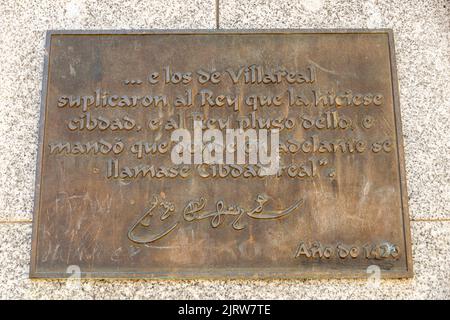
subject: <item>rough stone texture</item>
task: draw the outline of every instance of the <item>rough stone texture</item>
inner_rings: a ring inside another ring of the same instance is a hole
[[[450,84],[449,80],[450,68],[450,3],[446,0],[364,0],[303,0],[299,1],[285,0],[225,0],[220,3],[220,27],[226,29],[299,28],[392,28],[394,32],[400,92],[400,98],[405,146],[407,175],[410,212],[412,219],[450,218],[450,124]]]
[[[31,224],[38,123],[45,29],[215,28],[215,0],[148,1],[112,0],[97,1],[3,0],[0,4],[0,96],[3,109],[0,126],[0,298],[189,298],[277,298],[437,298],[450,299],[450,130],[449,126],[450,86],[450,25],[450,4],[445,0],[380,1],[282,0],[220,0],[220,28],[393,28],[396,42],[396,52],[399,76],[411,215],[413,220],[412,227],[415,278],[411,280],[386,280],[378,287],[368,285],[365,280],[251,281],[93,281],[72,282],[35,280],[28,280],[31,238]]]
[[[0,219],[12,221],[30,221],[32,217],[38,129],[41,84],[46,30],[53,29],[202,29],[215,27],[215,0],[154,0],[150,1],[134,0],[95,1],[75,0],[68,1],[14,0],[1,0],[0,7],[0,99],[4,111],[0,119],[0,144],[1,148],[0,159]]]
[[[80,282],[73,280],[66,281],[58,280],[49,281],[28,279],[30,252],[31,223],[8,223],[0,224],[0,299],[22,298],[35,299],[145,299],[261,299],[265,298],[278,299],[310,299],[314,298],[371,299],[450,299],[450,222],[429,222],[421,221],[412,223],[413,245],[413,258],[415,262],[415,277],[411,280],[382,280],[378,286],[373,282],[362,280],[291,280],[255,281],[251,280],[215,281],[198,280],[192,281],[163,281],[141,280],[137,281],[115,280],[84,280]]]

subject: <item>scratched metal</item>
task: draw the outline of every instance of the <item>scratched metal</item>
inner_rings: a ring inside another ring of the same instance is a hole
[[[411,247],[398,93],[392,32],[388,30],[363,31],[359,30],[268,30],[264,31],[109,31],[105,32],[53,31],[48,33],[41,113],[40,146],[38,159],[30,277],[36,278],[65,278],[79,270],[82,277],[101,278],[294,278],[337,277],[364,278],[379,270],[382,278],[412,277]],[[58,107],[60,96],[93,96],[96,89],[120,95],[137,96],[164,94],[171,96],[184,93],[189,86],[195,94],[207,87],[216,94],[273,95],[287,91],[290,86],[297,92],[351,90],[355,93],[383,95],[382,105],[333,107],[326,108],[282,105],[277,108],[259,108],[255,117],[274,119],[281,116],[299,119],[303,116],[316,119],[329,110],[355,121],[351,129],[304,129],[301,125],[282,131],[280,140],[308,141],[314,135],[322,141],[363,140],[369,143],[391,141],[380,150],[349,153],[308,153],[282,154],[282,165],[315,163],[317,172],[313,177],[293,177],[288,176],[203,178],[195,173],[187,177],[141,178],[119,178],[116,173],[124,166],[132,167],[141,165],[171,167],[170,153],[144,155],[140,160],[127,149],[119,154],[76,154],[51,154],[50,145],[57,142],[84,143],[103,140],[113,144],[120,141],[128,148],[137,141],[169,141],[168,131],[148,129],[150,119],[193,121],[190,114],[197,112],[210,119],[249,115],[251,111],[247,106],[236,113],[228,107],[179,107],[92,108],[88,110],[92,118],[118,119],[126,126],[125,116],[137,122],[133,129],[69,130],[69,120],[87,114],[78,108]],[[233,84],[227,80],[215,85],[149,84],[149,74],[168,66],[173,71],[224,70],[259,64],[266,70],[280,68],[308,73],[308,66],[315,71],[315,82],[310,84]]]

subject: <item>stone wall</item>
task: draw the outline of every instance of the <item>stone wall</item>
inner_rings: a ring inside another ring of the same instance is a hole
[[[218,0],[218,8],[215,0],[70,0],[1,0],[0,8],[0,98],[2,114],[0,124],[0,298],[89,298],[200,298],[235,299],[266,298],[285,299],[322,298],[450,298],[450,19],[450,3],[446,0],[337,0]],[[383,280],[379,286],[369,286],[365,280],[282,280],[262,281],[248,280],[218,281],[197,280],[181,281],[163,281],[85,280],[78,286],[57,280],[32,280],[28,278],[38,128],[45,34],[47,29],[214,29],[218,24],[219,29],[318,28],[392,28],[394,32],[400,91],[400,101],[404,136],[415,277],[407,280]]]

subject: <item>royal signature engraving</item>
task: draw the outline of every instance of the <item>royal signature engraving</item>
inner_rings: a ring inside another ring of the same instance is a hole
[[[301,241],[295,251],[294,258],[321,259],[328,259],[335,257],[342,259],[352,258],[353,259],[360,257],[367,259],[383,260],[388,259],[398,259],[400,256],[400,249],[398,245],[385,241],[378,243],[367,243],[363,245],[338,243],[336,244],[324,244],[319,241],[315,241],[311,243]]]
[[[162,231],[155,231],[155,228],[151,222],[152,220],[157,220],[154,216],[154,212],[159,209],[159,220],[164,221],[170,216],[175,213],[175,207],[173,203],[161,199],[155,195],[153,196],[149,207],[145,210],[143,215],[132,225],[128,232],[128,237],[131,241],[141,244],[151,243],[159,240],[173,231],[182,221],[191,222],[199,221],[209,219],[212,228],[217,228],[222,224],[227,216],[233,217],[231,225],[234,230],[242,230],[247,226],[241,222],[244,215],[257,220],[278,219],[286,216],[300,207],[304,201],[303,199],[297,200],[288,207],[284,209],[276,210],[265,210],[265,206],[269,200],[268,196],[263,194],[258,194],[255,200],[256,204],[252,209],[246,209],[237,204],[226,205],[224,200],[218,200],[215,204],[215,209],[210,211],[206,210],[207,200],[203,197],[189,201],[176,221],[163,228]]]

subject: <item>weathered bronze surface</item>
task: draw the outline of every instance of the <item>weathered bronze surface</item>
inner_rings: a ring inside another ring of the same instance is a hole
[[[76,269],[85,277],[168,278],[204,277],[211,278],[254,278],[369,277],[378,269],[382,277],[412,277],[410,237],[398,95],[392,31],[386,30],[363,31],[353,30],[300,31],[224,32],[185,31],[177,32],[146,31],[128,32],[49,32],[42,99],[41,124],[30,277],[43,278],[69,277]],[[208,127],[223,131],[226,118],[234,128],[238,119],[249,128],[280,128],[280,169],[275,176],[259,176],[257,165],[174,165],[171,160],[170,133],[178,127],[192,128],[193,117],[202,118]]]

